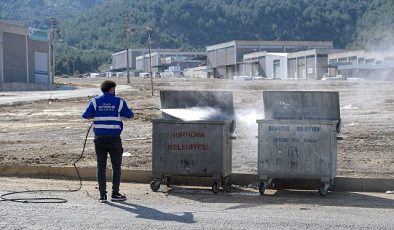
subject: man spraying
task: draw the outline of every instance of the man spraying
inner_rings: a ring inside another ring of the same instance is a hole
[[[94,119],[93,128],[95,136],[94,141],[97,160],[97,179],[99,187],[100,195],[99,201],[103,203],[107,201],[106,180],[106,172],[107,154],[109,153],[113,169],[112,192],[111,201],[125,201],[127,197],[119,193],[119,189],[121,176],[121,168],[123,149],[120,135],[123,129],[123,124],[121,118],[130,118],[134,117],[134,113],[127,105],[123,99],[115,96],[115,91],[116,83],[106,79],[100,86],[103,94],[91,99],[85,111],[81,116],[85,119]]]

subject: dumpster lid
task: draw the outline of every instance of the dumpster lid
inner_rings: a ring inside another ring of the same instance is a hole
[[[321,91],[264,91],[263,94],[265,119],[305,119],[328,120],[340,120],[339,92]]]
[[[197,90],[160,90],[160,96],[162,115],[163,119],[178,119],[186,121],[211,120],[234,120],[233,95],[231,91],[219,91]]]

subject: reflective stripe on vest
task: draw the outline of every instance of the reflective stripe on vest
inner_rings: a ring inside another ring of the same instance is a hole
[[[121,118],[119,117],[96,117],[95,116],[94,121],[121,121]]]
[[[122,101],[124,100],[120,99],[120,103],[118,111],[120,113],[123,107],[124,102]]]
[[[97,106],[95,98],[93,98],[92,97],[91,102],[93,105],[95,112],[97,107]]]
[[[94,123],[93,128],[106,129],[121,129],[121,126],[119,125],[109,125],[99,124],[95,124]]]

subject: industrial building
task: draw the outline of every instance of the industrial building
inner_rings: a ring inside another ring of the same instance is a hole
[[[265,51],[257,52],[243,55],[243,63],[238,63],[238,70],[239,76],[244,76],[259,77],[277,79],[287,79],[287,53],[269,53]]]
[[[310,50],[301,51],[290,53],[288,56],[288,79],[297,79],[318,80],[324,77],[328,76],[328,55],[333,52],[337,52],[340,50],[328,49],[312,49]]]
[[[394,79],[394,51],[376,52],[372,51],[358,50],[353,51],[345,51],[328,54],[329,74],[330,77],[334,77],[339,76],[344,79],[349,78],[361,78],[375,80],[383,80]]]
[[[327,79],[331,77],[350,78],[363,78],[381,80],[394,75],[394,51],[388,52],[368,52],[363,50],[351,51],[333,49],[333,41],[240,41],[236,40],[206,47],[206,52],[181,52],[175,49],[154,49],[151,54],[152,62],[152,72],[164,73],[160,76],[177,76],[211,78],[242,79],[295,79],[314,80]],[[141,72],[146,76],[150,71],[150,59],[148,49],[130,50],[130,69],[135,72]],[[126,70],[126,60],[125,51],[113,54],[113,70]]]
[[[175,52],[171,51],[171,52],[161,50],[161,51],[151,53],[152,65],[152,72],[164,72],[164,70],[168,70],[172,72],[180,72],[187,68],[191,68],[200,66],[205,64],[206,56],[206,52]],[[141,72],[150,72],[150,55],[146,54],[136,57],[136,69]]]
[[[0,90],[28,90],[48,88],[51,84],[52,80],[49,73],[49,48],[48,33],[46,30],[42,30],[26,27],[22,25],[1,21],[0,22]]]
[[[193,78],[206,78],[210,77],[207,75],[209,75],[207,70],[207,66],[205,65],[206,66],[201,66],[197,67],[184,69],[183,72],[184,77]]]
[[[218,78],[226,78],[231,79],[235,76],[244,74],[241,65],[243,65],[244,60],[244,55],[264,51],[271,53],[287,53],[312,49],[333,49],[333,41],[239,41],[235,40],[229,42],[208,46],[206,50],[207,52],[207,65],[213,77]]]
[[[112,71],[123,71],[127,69],[127,61],[126,50],[122,50],[124,51],[117,52],[112,54]],[[136,58],[139,56],[146,55],[144,54],[149,54],[149,50],[147,49],[129,49],[129,69],[134,72],[136,72],[137,68],[136,67]],[[178,52],[178,49],[152,49],[151,52]]]

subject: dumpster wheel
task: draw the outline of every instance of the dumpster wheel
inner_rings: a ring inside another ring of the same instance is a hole
[[[218,182],[214,182],[212,186],[212,191],[215,195],[216,194],[219,192],[219,183]]]
[[[322,196],[326,196],[328,194],[328,190],[330,186],[329,187],[329,183],[325,183],[321,185],[319,189],[319,194]]]
[[[267,186],[267,182],[263,181],[261,181],[259,185],[259,189],[260,195],[264,195],[265,190]]]
[[[150,187],[152,191],[157,192],[159,190],[160,186],[160,181],[158,180],[153,180],[152,182],[151,180]]]
[[[170,187],[171,183],[170,185],[171,181],[171,180],[169,176],[166,176],[164,179],[164,184],[168,187]]]

